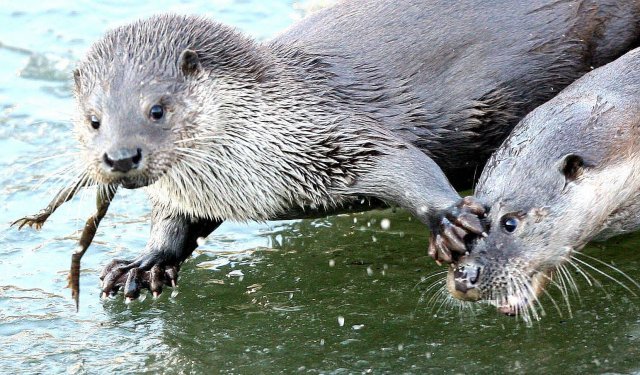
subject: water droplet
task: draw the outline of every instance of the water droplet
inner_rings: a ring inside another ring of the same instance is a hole
[[[198,246],[202,246],[206,243],[206,239],[203,237],[198,237],[197,240],[197,244]]]
[[[388,230],[390,227],[390,220],[386,218],[385,218],[383,219],[382,219],[380,224],[382,229],[384,230]]]

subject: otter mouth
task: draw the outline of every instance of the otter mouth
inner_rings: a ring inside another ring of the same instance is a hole
[[[536,309],[536,305],[539,305],[539,298],[545,289],[551,278],[551,271],[535,271],[528,279],[528,281],[518,283],[514,285],[506,296],[486,301],[497,308],[498,312],[510,316],[527,316]]]
[[[495,307],[500,313],[510,316],[520,316],[526,321],[531,321],[531,318],[539,319],[538,309],[542,308],[539,299],[551,279],[553,269],[534,270],[527,273],[518,268],[510,267],[504,268],[497,272],[472,262],[464,262],[450,268],[447,277],[447,288],[452,296],[461,301],[486,303]]]
[[[124,179],[119,182],[121,186],[127,189],[136,189],[150,185],[149,184],[149,182],[138,179]]]
[[[108,185],[118,185],[124,188],[129,189],[136,189],[144,187],[151,184],[155,181],[147,177],[142,174],[134,174],[136,175],[119,173],[115,174],[112,173],[107,175],[99,174],[97,179],[100,183]]]

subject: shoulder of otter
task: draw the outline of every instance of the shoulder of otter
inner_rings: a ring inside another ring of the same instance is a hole
[[[378,156],[406,146],[398,141],[375,121],[367,117],[354,115],[334,118],[332,124],[321,124],[309,122],[305,118],[276,121],[276,116],[267,116],[268,121],[248,123],[228,121],[223,134],[215,135],[216,143],[191,142],[188,148],[182,148],[178,155],[180,167],[170,169],[165,176],[147,188],[154,202],[169,211],[198,217],[241,221],[256,220],[268,220],[294,207],[330,210],[342,202],[343,195],[360,175],[373,167]],[[200,131],[199,137],[206,139],[212,137]]]

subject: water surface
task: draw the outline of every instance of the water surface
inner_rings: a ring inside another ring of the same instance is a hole
[[[547,315],[529,327],[519,320],[499,315],[490,306],[459,310],[441,297],[441,270],[426,257],[427,232],[404,212],[383,211],[313,220],[244,225],[224,223],[182,268],[178,296],[165,292],[157,302],[149,298],[125,306],[121,298],[99,301],[98,273],[111,258],[131,259],[144,247],[149,229],[149,206],[142,191],[123,191],[118,195],[82,265],[80,313],[76,313],[66,285],[66,274],[79,231],[94,206],[91,193],[64,206],[49,220],[41,232],[9,228],[10,221],[43,208],[55,192],[59,170],[74,162],[70,120],[74,110],[69,78],[73,64],[106,29],[160,11],[204,14],[234,26],[262,40],[288,27],[299,14],[291,1],[161,1],[140,5],[126,1],[74,2],[5,2],[0,8],[0,249],[0,368],[2,373],[156,373],[361,373],[392,373],[567,372],[571,373],[640,372],[640,328],[638,297],[591,269],[591,274],[602,282],[600,287],[592,286],[575,274],[582,294],[570,297],[571,315],[557,290],[550,295],[561,307],[556,312],[550,298],[542,299]],[[617,266],[636,280],[639,276],[637,252],[640,236],[635,235],[588,247],[586,253]],[[379,224],[386,217],[392,226],[384,231]],[[638,294],[638,289],[625,279],[625,284]],[[620,281],[624,277],[606,270]]]

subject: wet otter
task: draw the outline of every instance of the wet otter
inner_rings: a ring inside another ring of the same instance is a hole
[[[535,317],[539,296],[550,281],[569,286],[574,285],[569,271],[576,271],[586,278],[590,267],[575,254],[588,242],[640,229],[640,49],[635,49],[617,60],[582,77],[554,98],[527,115],[490,159],[479,180],[475,196],[489,207],[486,221],[489,226],[488,236],[477,240],[468,254],[461,257],[449,270],[448,288],[455,297],[467,300],[489,300],[506,314],[521,314],[526,318]]]
[[[126,296],[135,297],[143,285],[158,294],[163,283],[174,285],[178,266],[196,249],[198,237],[207,236],[225,220],[261,220],[298,217],[379,206],[382,202],[401,206],[429,225],[459,197],[444,173],[459,187],[467,186],[476,170],[522,116],[592,68],[606,63],[638,44],[640,5],[637,1],[464,1],[346,1],[309,17],[268,43],[260,44],[223,25],[200,17],[167,15],[157,16],[112,30],[93,46],[74,73],[78,113],[76,130],[87,166],[85,181],[129,188],[145,187],[153,204],[151,238],[143,254],[133,261],[113,261],[102,273],[104,294],[113,293],[122,285]],[[458,224],[471,231],[482,231],[472,212],[460,215]]]

